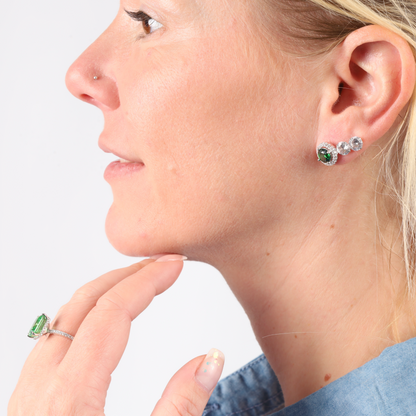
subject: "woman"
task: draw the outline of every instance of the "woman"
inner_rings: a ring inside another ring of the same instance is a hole
[[[416,188],[415,85],[416,9],[413,3],[309,0],[284,1],[268,0],[183,0],[134,2],[123,0],[113,24],[70,66],[66,84],[73,95],[102,109],[106,121],[99,147],[121,158],[108,166],[105,176],[115,196],[106,221],[107,238],[119,252],[132,256],[156,256],[127,268],[113,271],[81,288],[59,312],[51,327],[65,332],[42,337],[29,357],[9,405],[9,415],[102,415],[111,374],[122,357],[132,320],[146,308],[154,296],[169,288],[181,272],[184,257],[205,262],[219,269],[247,314],[264,355],[218,384],[224,358],[217,349],[188,363],[172,378],[153,414],[229,415],[234,414],[302,415],[415,414],[416,408],[412,387],[416,387],[413,351],[416,341],[414,294]],[[41,399],[35,394],[40,385],[46,393]]]

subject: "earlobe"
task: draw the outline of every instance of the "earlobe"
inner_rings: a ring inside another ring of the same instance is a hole
[[[350,34],[338,47],[334,49],[332,57],[333,61],[325,90],[320,114],[318,143],[326,142],[335,146],[342,141],[347,141],[354,136],[362,136],[364,143],[364,150],[387,133],[393,125],[401,111],[410,99],[414,90],[415,78],[415,60],[410,46],[403,38],[387,29],[374,25],[370,25],[357,30]],[[347,163],[359,155],[355,151],[338,159],[339,164]]]

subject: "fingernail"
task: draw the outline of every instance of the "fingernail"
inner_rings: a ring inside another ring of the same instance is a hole
[[[223,353],[217,349],[213,348],[209,352],[196,372],[195,375],[196,380],[209,392],[215,387],[219,380],[223,369],[225,358]]]
[[[166,255],[161,257],[156,260],[156,262],[164,262],[171,261],[186,260],[187,258],[186,256],[180,255],[176,255],[172,254],[170,255]]]

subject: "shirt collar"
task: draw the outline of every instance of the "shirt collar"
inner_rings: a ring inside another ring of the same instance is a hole
[[[377,357],[294,404],[285,408],[283,396],[280,385],[273,371],[264,354],[257,358],[219,382],[212,395],[205,409],[203,416],[319,416],[395,415],[416,415],[416,337],[387,348]]]

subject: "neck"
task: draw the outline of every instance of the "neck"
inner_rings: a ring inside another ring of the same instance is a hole
[[[404,264],[398,225],[391,222],[382,232],[386,242],[397,241],[391,247],[392,255],[376,236],[375,202],[365,195],[374,195],[374,191],[344,187],[332,193],[333,199],[321,210],[309,202],[317,200],[311,195],[305,195],[305,204],[290,210],[290,218],[281,219],[259,235],[252,234],[245,244],[231,245],[233,252],[224,248],[227,257],[217,256],[209,262],[220,271],[247,314],[257,339],[280,382],[287,406],[298,401],[376,357],[399,336],[402,341],[414,336],[407,331],[408,325],[404,318],[396,319],[395,332],[390,323],[395,320],[395,299],[394,295],[405,289]]]

